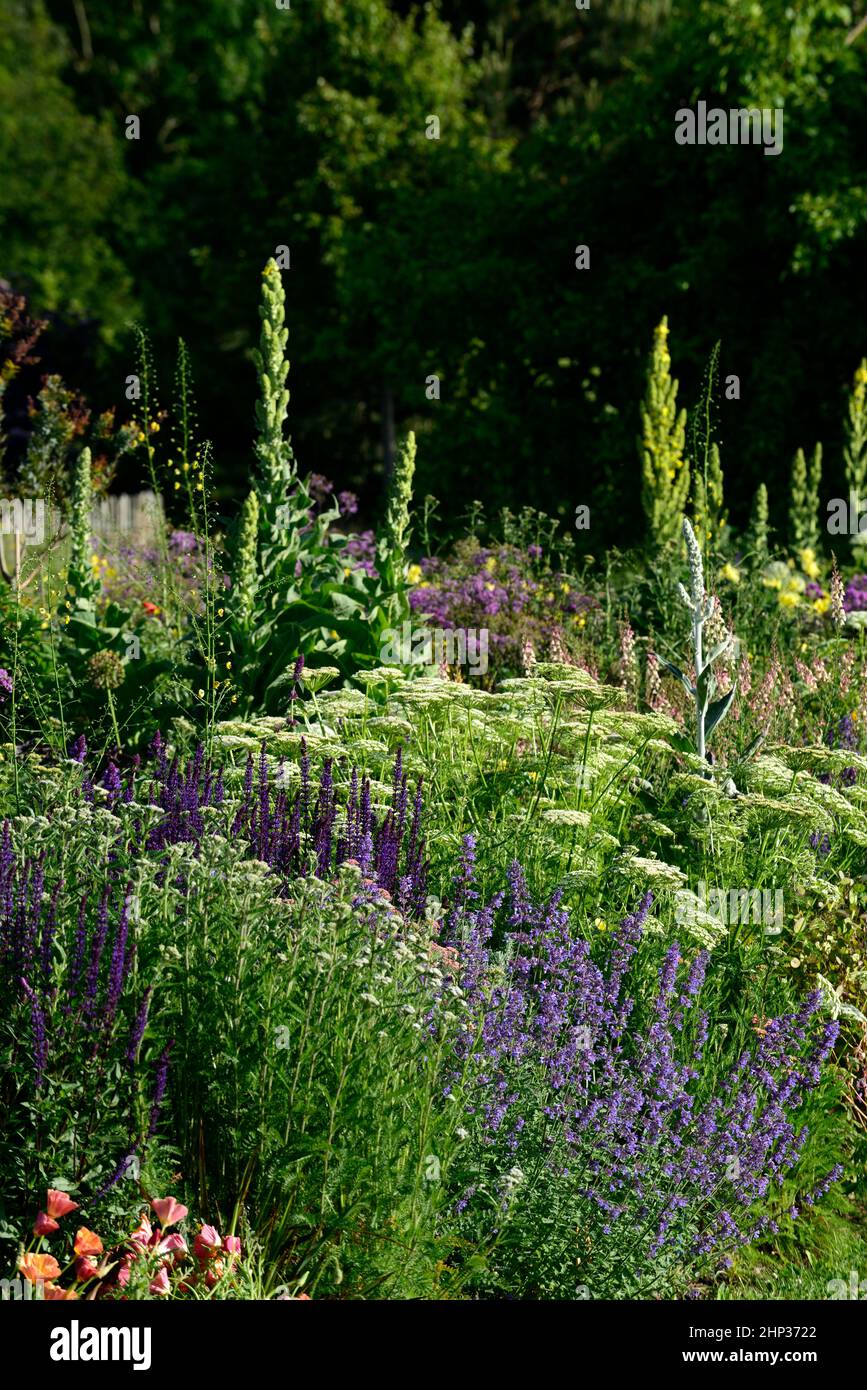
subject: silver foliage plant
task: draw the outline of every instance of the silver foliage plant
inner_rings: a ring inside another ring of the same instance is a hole
[[[713,598],[706,593],[701,551],[689,520],[683,518],[682,532],[686,545],[690,579],[689,592],[682,583],[678,583],[678,591],[691,616],[692,656],[696,676],[694,684],[678,666],[660,657],[659,662],[682,683],[695,703],[695,742],[697,755],[704,761],[707,757],[707,745],[711,735],[728,712],[735,695],[736,683],[720,699],[713,699],[718,685],[712,666],[730,650],[733,640],[730,633],[712,649],[705,660],[703,646],[704,626],[713,613]]]

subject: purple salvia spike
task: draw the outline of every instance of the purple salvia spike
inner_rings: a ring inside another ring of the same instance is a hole
[[[310,802],[310,759],[306,739],[302,737],[301,744],[301,757],[300,761],[301,779],[300,799],[302,818],[302,827],[305,833],[309,830]]]
[[[35,1089],[40,1089],[43,1083],[48,1051],[45,1018],[37,996],[28,984],[27,980],[22,977],[19,982],[31,1008],[31,1023],[33,1034],[33,1055],[35,1074]]]
[[[126,970],[127,958],[127,941],[129,920],[130,895],[132,888],[131,882],[127,886],[116,930],[109,970],[107,990],[102,1022],[107,1033],[111,1029],[121,997]]]
[[[108,905],[110,889],[106,886],[101,897],[97,917],[97,923],[94,931],[83,1004],[83,1013],[86,1018],[92,1019],[96,1011],[99,988],[99,977],[100,965],[108,930]]]
[[[150,1001],[152,993],[152,987],[148,986],[143,995],[132,1026],[125,1055],[125,1062],[128,1068],[132,1069],[138,1059],[138,1053],[147,1024]]]
[[[46,988],[50,987],[52,974],[52,950],[56,927],[56,920],[58,900],[63,884],[63,880],[58,880],[53,890],[45,923],[42,933],[40,952],[43,977]]]
[[[162,1052],[158,1062],[154,1091],[152,1097],[149,1126],[147,1135],[148,1139],[152,1138],[158,1125],[162,1104],[166,1091],[171,1043]]]

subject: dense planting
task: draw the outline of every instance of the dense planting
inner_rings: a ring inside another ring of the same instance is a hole
[[[793,553],[773,545],[761,494],[746,536],[727,522],[721,454],[709,441],[702,467],[687,459],[664,323],[650,355],[640,464],[649,534],[645,547],[579,567],[554,523],[530,510],[438,541],[413,499],[416,440],[401,443],[384,518],[375,529],[356,530],[357,500],[300,471],[286,436],[286,333],[280,272],[272,261],[263,274],[255,478],[238,517],[221,515],[211,484],[211,447],[187,437],[161,457],[151,396],[144,392],[131,438],[162,501],[145,536],[121,538],[110,555],[97,548],[90,507],[104,485],[89,445],[73,451],[58,533],[22,550],[0,594],[0,934],[2,1101],[0,1248],[5,1268],[50,1298],[704,1298],[753,1296],[822,1297],[854,1260],[863,1200],[867,855],[867,686],[859,554],[822,554],[815,466],[799,462],[792,476]],[[854,459],[864,405],[856,387],[850,402],[849,454]],[[142,378],[154,368],[142,340]]]

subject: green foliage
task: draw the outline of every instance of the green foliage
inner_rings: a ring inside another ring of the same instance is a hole
[[[70,51],[58,28],[50,22],[41,0],[9,0],[0,13],[0,186],[0,244],[3,248],[3,275],[31,287],[38,310],[62,311],[73,316],[100,315],[106,336],[118,333],[132,305],[132,279],[110,231],[130,194],[116,122],[103,113],[97,116],[82,113],[61,76]]]

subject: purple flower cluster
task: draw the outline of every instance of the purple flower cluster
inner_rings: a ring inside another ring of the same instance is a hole
[[[315,785],[305,739],[301,740],[299,790],[290,795],[283,759],[272,773],[264,744],[257,762],[249,754],[240,802],[231,826],[232,838],[243,837],[254,857],[271,866],[284,882],[311,872],[324,879],[341,863],[353,860],[380,889],[390,894],[402,912],[413,918],[424,918],[428,869],[423,831],[423,787],[420,779],[411,799],[401,749],[397,751],[393,773],[391,806],[379,820],[372,810],[370,784],[353,768],[346,805],[340,807],[335,789],[333,760],[327,760]],[[134,843],[157,855],[173,844],[200,843],[205,833],[205,808],[222,806],[225,797],[223,772],[207,761],[201,744],[190,760],[169,759],[159,732],[151,745],[153,768],[144,774],[134,765],[123,780],[115,764],[110,761],[100,781],[111,805],[143,801],[160,807],[163,814],[145,835],[138,819],[133,824]],[[93,802],[97,795],[89,776],[83,781],[83,796]],[[302,658],[294,668],[300,678]]]
[[[867,610],[867,575],[859,575],[851,578],[846,585],[843,602],[844,610],[848,612],[857,612]]]
[[[344,549],[347,555],[354,563],[354,567],[364,571],[369,577],[374,578],[378,577],[378,572],[375,565],[376,551],[376,535],[371,529],[354,533],[347,536]]]
[[[508,544],[494,549],[480,547],[476,541],[461,541],[447,561],[431,556],[421,561],[422,581],[410,593],[411,610],[442,629],[486,628],[494,665],[519,669],[522,645],[529,640],[539,658],[550,655],[559,660],[562,652],[552,650],[553,634],[557,633],[556,644],[560,649],[583,630],[589,614],[598,606],[594,599],[577,591],[566,575],[541,568],[541,548],[532,545],[526,553]]]
[[[664,953],[652,1002],[640,1008],[625,987],[651,903],[649,893],[614,934],[605,971],[593,960],[588,942],[573,933],[558,893],[544,906],[533,906],[519,865],[509,870],[508,943],[505,962],[490,949],[498,900],[484,908],[460,906],[448,922],[461,964],[461,980],[479,1029],[466,1031],[461,1061],[471,1079],[469,1107],[476,1127],[476,1160],[503,1169],[540,1153],[553,1182],[570,1184],[601,1259],[605,1237],[612,1236],[635,1248],[629,1262],[648,1276],[660,1254],[688,1263],[755,1240],[775,1224],[756,1207],[798,1162],[808,1134],[795,1120],[836,1040],[840,1025],[817,1020],[821,994],[811,994],[797,1012],[772,1020],[752,1052],[743,1051],[713,1093],[701,1068],[709,1021],[699,1006],[709,957],[702,951],[685,961],[676,942]],[[456,897],[467,904],[467,865],[463,865]]]
[[[4,702],[7,697],[13,693],[13,683],[8,671],[4,668],[0,668],[0,703]]]
[[[370,783],[353,768],[347,802],[341,817],[333,780],[333,760],[325,761],[317,787],[313,785],[306,742],[301,740],[300,787],[292,797],[283,787],[283,763],[271,777],[264,745],[255,774],[252,754],[248,759],[243,798],[232,826],[232,836],[245,835],[256,857],[274,868],[284,880],[306,875],[310,870],[321,879],[327,877],[337,865],[350,861],[357,863],[365,876],[391,895],[406,916],[423,917],[426,898],[427,866],[422,825],[423,802],[422,783],[418,783],[410,806],[408,783],[399,748],[394,764],[391,806],[378,824],[371,808]]]

